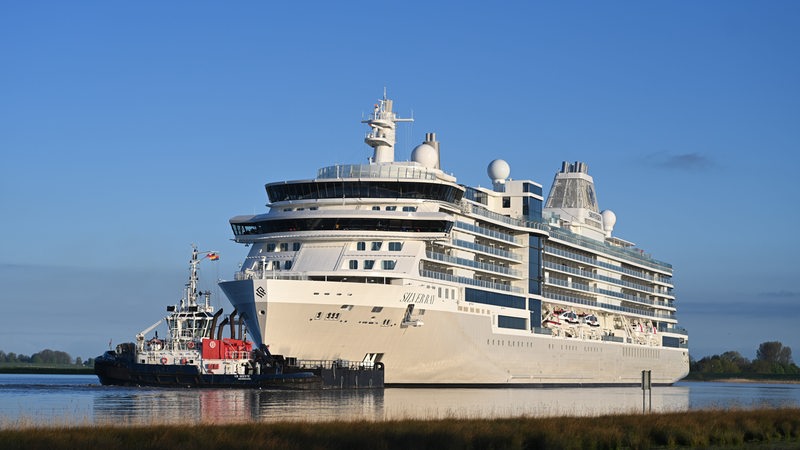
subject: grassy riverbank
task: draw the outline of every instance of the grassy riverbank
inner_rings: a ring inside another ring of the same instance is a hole
[[[643,415],[632,414],[591,417],[521,418],[486,420],[460,419],[305,423],[299,422],[256,423],[213,425],[125,427],[121,426],[49,427],[20,427],[16,429],[0,429],[0,446],[5,449],[23,449],[40,448],[50,450],[72,448],[137,449],[157,448],[226,449],[252,448],[275,449],[463,449],[493,448],[498,449],[606,449],[629,448],[637,449],[686,447],[739,448],[800,448],[800,409],[763,409],[759,410],[715,410]]]

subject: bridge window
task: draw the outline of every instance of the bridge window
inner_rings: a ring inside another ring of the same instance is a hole
[[[235,236],[264,234],[284,232],[307,231],[361,230],[370,231],[447,233],[453,227],[453,222],[446,220],[418,220],[408,217],[400,219],[370,218],[323,218],[271,219],[254,222],[235,223],[231,224]],[[274,243],[272,249],[267,251],[274,251]]]
[[[388,181],[327,181],[295,182],[293,183],[278,183],[267,186],[266,190],[271,202],[306,200],[332,198],[350,198],[419,199],[435,200],[451,203],[457,203],[463,195],[463,188],[434,182]]]

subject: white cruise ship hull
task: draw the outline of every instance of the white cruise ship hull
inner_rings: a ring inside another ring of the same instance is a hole
[[[498,385],[541,386],[638,385],[643,370],[651,370],[653,384],[672,384],[687,375],[689,367],[688,351],[684,349],[535,334],[529,331],[498,328],[496,315],[502,308],[439,297],[440,287],[453,289],[457,286],[435,285],[427,280],[405,280],[403,284],[374,284],[278,279],[251,279],[219,283],[236,309],[248,317],[248,328],[261,330],[262,335],[253,337],[270,346],[271,353],[294,355],[302,359],[331,359],[360,360],[377,356],[385,366],[385,383],[391,385]],[[410,304],[416,306],[409,317],[407,308]]]

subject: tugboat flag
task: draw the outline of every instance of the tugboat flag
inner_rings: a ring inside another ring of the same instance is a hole
[[[219,255],[216,253],[208,253],[207,256],[210,260],[214,261],[219,259]]]

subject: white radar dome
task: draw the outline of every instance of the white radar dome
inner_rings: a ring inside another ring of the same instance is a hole
[[[604,231],[608,234],[610,234],[614,227],[617,220],[617,218],[614,212],[610,210],[605,210],[601,212],[603,220],[603,225]]]
[[[436,168],[438,161],[438,153],[435,148],[430,145],[423,143],[414,148],[411,154],[411,160],[420,164],[427,168]]]
[[[504,183],[510,174],[510,168],[509,164],[505,161],[501,159],[495,159],[488,165],[487,169],[487,173],[490,178],[493,182],[498,183]]]

